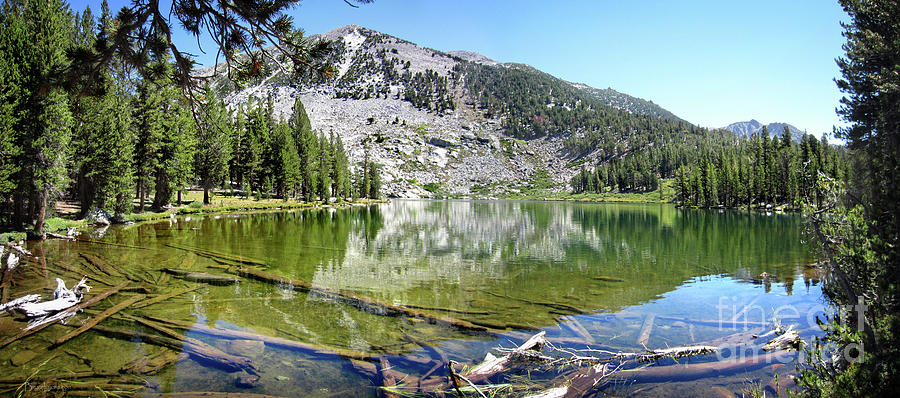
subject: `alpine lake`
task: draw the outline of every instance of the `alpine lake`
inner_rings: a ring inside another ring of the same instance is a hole
[[[87,274],[92,296],[127,282],[128,286],[68,319],[10,343],[0,351],[1,395],[192,396],[184,392],[227,392],[291,397],[456,396],[447,363],[462,375],[499,347],[514,348],[542,330],[556,352],[590,349],[638,353],[648,349],[696,345],[723,347],[714,353],[644,363],[631,361],[583,394],[631,396],[739,396],[751,389],[783,393],[802,351],[780,351],[776,361],[761,348],[767,339],[750,337],[771,330],[774,321],[794,327],[806,341],[820,332],[814,320],[824,309],[819,277],[810,248],[804,242],[803,219],[798,215],[732,211],[678,209],[668,204],[592,204],[567,202],[394,200],[386,204],[305,210],[181,217],[165,221],[87,230],[75,240],[48,240],[27,245],[38,259],[22,262],[10,286],[9,299],[36,292],[49,299],[59,277],[70,287]],[[523,363],[478,383],[486,394],[525,396],[555,386],[591,364],[566,363],[549,366]],[[127,299],[132,303],[62,345],[56,340]],[[0,340],[18,334],[29,322],[18,314],[0,314]],[[196,347],[208,347],[251,367],[230,366],[197,353]],[[223,283],[194,277],[207,274],[223,277]],[[462,394],[480,396],[462,381]]]

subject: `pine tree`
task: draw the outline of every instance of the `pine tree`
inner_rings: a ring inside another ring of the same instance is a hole
[[[317,171],[318,181],[317,192],[318,198],[325,203],[329,203],[329,198],[331,191],[332,180],[331,180],[333,161],[332,149],[330,144],[324,134],[321,134],[319,138],[318,150]]]
[[[27,1],[9,1],[2,3],[0,26],[0,58],[4,59],[0,65],[4,101],[0,113],[0,124],[4,137],[0,139],[0,160],[4,167],[0,174],[0,188],[12,197],[15,217],[18,225],[33,224],[35,233],[41,234],[48,205],[54,198],[54,193],[62,191],[68,179],[67,167],[69,162],[72,119],[68,96],[56,82],[57,78],[68,66],[67,51],[73,47],[72,17],[66,4],[59,0]],[[16,165],[7,168],[6,164]]]
[[[234,129],[230,115],[223,102],[219,99],[211,88],[207,85],[202,100],[198,105],[197,148],[194,161],[195,170],[204,191],[203,202],[206,206],[210,203],[209,196],[209,191],[214,184],[221,183],[228,174],[228,168],[231,161],[232,139],[234,135]]]
[[[349,163],[343,143],[340,136],[331,131],[331,146],[333,151],[332,162],[332,180],[333,182],[332,195],[338,198],[349,198],[351,188],[348,167]]]

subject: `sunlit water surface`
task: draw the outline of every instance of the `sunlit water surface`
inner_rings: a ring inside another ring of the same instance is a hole
[[[795,215],[769,215],[743,212],[682,210],[666,205],[596,204],[499,201],[396,201],[378,206],[221,216],[203,216],[110,229],[82,237],[146,248],[139,249],[86,242],[48,241],[35,248],[51,266],[57,262],[92,273],[81,253],[94,254],[169,291],[197,285],[159,273],[163,266],[222,274],[221,263],[169,245],[196,247],[264,261],[267,272],[399,305],[417,306],[428,313],[501,329],[495,334],[469,333],[419,319],[378,314],[317,294],[246,279],[232,286],[209,286],[140,310],[143,314],[295,340],[326,347],[383,355],[390,365],[413,378],[445,360],[474,364],[498,344],[509,348],[541,329],[558,347],[591,347],[626,351],[725,341],[730,336],[758,333],[768,328],[741,326],[740,322],[770,322],[779,317],[808,337],[815,332],[814,315],[822,311],[822,294],[808,249],[803,245],[802,219]],[[250,357],[260,367],[260,384],[250,389],[235,386],[237,375],[187,359],[149,378],[158,391],[239,391],[287,396],[375,396],[381,380],[340,357],[266,347],[245,348],[236,353]],[[775,373],[788,374],[794,366],[788,363],[726,376],[639,384],[618,381],[603,388],[607,393],[670,396],[740,393],[756,381],[764,387]],[[109,338],[89,331],[64,346],[92,359],[92,369],[116,370],[126,362],[163,349],[152,345]],[[3,359],[27,348],[39,352],[39,359],[51,358],[55,350],[45,351],[46,342],[70,330],[52,328],[20,342],[0,355]],[[69,355],[58,355],[41,366],[85,371],[87,364]],[[21,291],[48,283],[57,275],[71,281],[74,276],[51,271],[17,287]],[[4,374],[30,374],[42,361],[36,359],[18,368],[3,362]],[[110,319],[101,324],[150,333],[148,329],[120,319]],[[231,343],[191,332],[187,334],[228,352]],[[135,293],[120,293],[109,300],[117,303]],[[81,322],[91,315],[82,313],[71,322]],[[717,360],[714,355],[685,362]]]

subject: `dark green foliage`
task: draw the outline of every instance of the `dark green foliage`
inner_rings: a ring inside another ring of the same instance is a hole
[[[790,209],[799,209],[804,202],[815,201],[814,183],[820,173],[836,179],[845,179],[848,173],[848,156],[843,148],[830,145],[825,141],[820,141],[811,135],[804,135],[799,144],[792,141],[789,132],[782,132],[781,138],[769,138],[765,127],[762,134],[755,134],[746,139],[739,137],[733,145],[686,155],[690,157],[698,157],[698,161],[681,167],[675,174],[676,202],[686,206],[709,207],[719,206],[728,208],[784,205]]]
[[[845,95],[838,112],[850,126],[837,130],[838,136],[846,140],[853,159],[853,172],[849,185],[820,177],[814,206],[808,214],[830,275],[822,290],[835,308],[851,308],[846,311],[835,312],[827,321],[826,337],[814,342],[811,358],[799,379],[809,396],[892,396],[900,387],[900,247],[900,108],[900,4],[892,0],[840,0],[851,22],[844,25],[846,55],[837,61],[842,73],[837,85]],[[833,161],[831,152],[816,151],[812,141],[804,141],[801,157],[807,162],[828,166]],[[839,356],[834,363],[830,353],[851,353],[854,348],[862,352],[857,357]],[[811,182],[801,177],[799,184],[802,188]],[[864,311],[858,311],[861,304],[867,305]]]
[[[57,76],[70,65],[65,51],[73,47],[72,17],[66,4],[59,0],[23,1],[5,0],[0,7],[0,60],[0,96],[3,100],[0,110],[0,167],[0,192],[4,209],[11,205],[17,226],[33,225],[36,233],[41,232],[48,204],[55,200],[54,193],[62,191],[68,179],[67,166],[69,161],[72,120],[68,95],[55,83]]]
[[[219,185],[228,174],[228,167],[231,160],[232,145],[231,140],[234,135],[234,129],[230,114],[221,100],[217,98],[214,91],[207,86],[203,97],[198,104],[197,149],[194,161],[195,170],[200,183],[204,190],[203,204],[209,204],[209,190],[215,185]]]
[[[134,155],[134,168],[140,202],[140,210],[143,211],[145,198],[150,189],[154,194],[152,205],[153,209],[161,209],[170,203],[173,194],[187,185],[192,174],[195,144],[195,125],[185,99],[181,96],[179,91],[167,78],[153,81],[144,80],[139,83],[135,106],[136,137]]]

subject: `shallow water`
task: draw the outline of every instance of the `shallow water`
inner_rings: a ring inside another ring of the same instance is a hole
[[[94,254],[160,293],[197,285],[158,271],[164,267],[223,274],[232,263],[168,245],[213,250],[265,263],[265,272],[399,305],[415,306],[425,313],[490,326],[496,333],[473,333],[419,318],[391,316],[336,300],[332,296],[244,279],[232,286],[208,286],[132,313],[280,337],[320,346],[381,355],[396,371],[419,376],[446,359],[474,365],[496,345],[511,347],[541,329],[558,347],[599,348],[631,351],[712,342],[747,331],[760,332],[765,328],[736,325],[732,321],[770,322],[778,316],[808,337],[815,331],[814,315],[822,311],[817,275],[806,267],[812,260],[802,241],[802,220],[799,216],[675,209],[667,205],[595,204],[499,201],[395,201],[379,206],[189,218],[96,231],[76,242],[48,241],[32,247],[47,265],[19,273],[12,297],[49,285],[58,275],[70,283],[77,277],[56,268],[59,263],[86,273],[97,273],[81,253]],[[190,332],[186,333],[225,351],[250,357],[260,368],[260,385],[248,389],[235,387],[236,372],[226,372],[188,358],[149,377],[156,391],[238,391],[289,396],[375,396],[381,381],[338,356],[257,346],[235,348],[234,343]],[[56,349],[46,350],[47,342],[72,330],[55,326],[15,343],[0,355],[4,375],[26,375],[38,369],[115,370],[130,361],[165,349],[144,343],[115,339],[90,331]],[[621,381],[604,386],[606,393],[656,396],[740,392],[753,380],[766,385],[774,373],[786,374],[794,367],[788,362],[729,376],[637,384]],[[15,368],[6,359],[25,349],[37,352],[37,358]],[[123,319],[107,319],[102,325],[152,333],[149,329]],[[0,333],[10,334],[20,323],[0,316]],[[123,291],[107,301],[117,303],[136,293]],[[86,239],[139,247],[144,249],[90,243]],[[79,324],[93,315],[85,312],[69,321]],[[91,359],[90,366],[63,348]],[[99,292],[108,287],[92,282]]]

